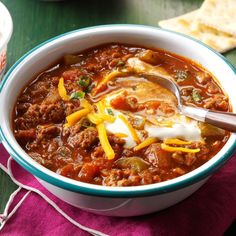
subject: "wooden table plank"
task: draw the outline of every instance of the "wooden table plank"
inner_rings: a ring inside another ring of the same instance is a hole
[[[158,20],[176,16],[198,8],[203,1],[201,0],[118,0],[87,0],[83,1],[73,0],[67,0],[63,2],[45,2],[37,0],[20,0],[16,1],[8,0],[1,0],[8,8],[12,14],[14,25],[14,32],[9,46],[8,57],[9,55],[8,68],[25,53],[33,47],[42,42],[61,33],[80,28],[96,25],[117,23],[121,24],[124,23],[141,24],[157,26]],[[3,171],[0,171],[0,212],[2,211],[9,195],[16,187],[9,179]],[[236,66],[236,50],[234,50],[224,55]]]

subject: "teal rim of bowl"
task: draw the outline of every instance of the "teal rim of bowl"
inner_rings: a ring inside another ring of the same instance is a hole
[[[112,190],[107,186],[103,187],[107,189],[93,189],[94,184],[89,184],[88,183],[89,187],[79,186],[75,184],[66,182],[59,179],[60,175],[59,174],[57,178],[53,176],[49,176],[29,163],[21,157],[8,141],[6,136],[4,134],[0,126],[0,140],[2,140],[2,143],[8,152],[22,167],[35,176],[47,182],[60,188],[75,192],[81,193],[87,195],[110,197],[121,197],[119,198],[128,197],[133,197],[152,196],[158,194],[162,194],[180,189],[186,187],[202,180],[206,178],[212,174],[222,166],[229,159],[236,153],[236,139],[234,142],[222,157],[206,169],[192,176],[177,182],[164,186],[147,189],[135,189],[135,187],[129,191],[120,191]],[[179,35],[183,37],[187,38],[200,44],[208,49],[223,60],[234,72],[236,76],[236,70],[232,64],[224,57],[220,54],[208,46],[198,40],[180,33],[152,26],[129,24],[109,24],[107,25],[102,25],[84,28],[71,31],[65,33],[52,38],[40,44],[32,49],[20,58],[8,71],[1,82],[0,87],[0,93],[2,90],[6,82],[13,71],[18,65],[22,61],[33,52],[46,44],[64,36],[78,32],[84,31],[92,29],[111,27],[122,27],[129,26],[140,28],[147,28],[161,31],[165,31],[170,33]],[[150,187],[153,185],[151,183]]]

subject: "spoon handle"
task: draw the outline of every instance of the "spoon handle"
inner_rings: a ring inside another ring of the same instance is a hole
[[[225,112],[214,111],[201,108],[197,108],[193,107],[182,106],[181,110],[183,114],[197,120],[208,123],[215,126],[232,132],[236,132],[236,115],[235,113]]]
[[[211,111],[209,110],[206,115],[205,120],[205,122],[216,126],[218,127],[232,132],[236,132],[236,114],[234,113],[225,112]]]

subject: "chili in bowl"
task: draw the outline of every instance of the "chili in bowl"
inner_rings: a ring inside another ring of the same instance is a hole
[[[2,87],[2,103],[5,111],[1,119],[1,135],[5,146],[12,156],[25,168],[35,175],[44,186],[59,197],[73,205],[100,214],[122,216],[140,215],[163,209],[185,198],[201,186],[213,172],[233,155],[235,143],[235,135],[205,123],[201,123],[179,114],[174,95],[154,81],[149,81],[145,75],[164,75],[174,79],[180,88],[183,101],[187,105],[222,111],[230,111],[235,110],[233,86],[236,86],[235,75],[232,66],[217,54],[202,44],[179,34],[150,27],[125,25],[98,27],[72,32],[54,39],[40,46],[21,59],[5,77]],[[7,100],[11,88],[14,95]],[[45,54],[52,52],[50,58]]]

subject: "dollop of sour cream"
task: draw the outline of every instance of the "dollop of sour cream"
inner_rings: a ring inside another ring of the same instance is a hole
[[[106,130],[110,132],[111,133],[115,134],[120,133],[127,135],[127,137],[125,137],[121,138],[125,140],[125,144],[124,146],[128,148],[132,148],[132,147],[136,146],[136,142],[134,141],[130,132],[128,128],[124,122],[120,119],[118,115],[120,114],[125,115],[120,112],[113,109],[113,112],[116,118],[116,120],[112,123],[105,122],[105,126]]]
[[[168,117],[168,122],[172,122],[172,125],[165,127],[154,124],[150,122],[146,122],[143,130],[147,133],[148,137],[154,137],[162,141],[169,138],[179,138],[188,141],[202,141],[201,132],[197,121],[191,119],[179,114],[176,114],[171,117]],[[105,97],[105,103],[113,112],[116,118],[113,123],[106,122],[104,123],[107,131],[111,133],[116,134],[121,133],[126,135],[128,137],[122,137],[125,141],[125,148],[134,148],[137,144],[133,139],[129,129],[125,123],[118,117],[120,113],[128,119],[127,114],[122,112],[122,111],[111,108],[110,103],[111,99],[112,99],[120,93],[116,93],[118,94],[113,94],[109,96]],[[141,116],[131,112],[128,114],[134,118],[140,119]],[[145,140],[143,139],[140,130],[136,130],[137,135],[140,137],[141,141]],[[142,118],[147,118],[146,116]],[[163,117],[160,119],[163,120]]]
[[[181,122],[173,124],[173,126],[171,127],[159,127],[152,125],[145,125],[145,129],[148,133],[148,136],[151,137],[155,137],[161,140],[164,140],[168,138],[180,138],[189,141],[201,141],[201,133],[200,129],[195,121],[185,122],[187,123],[181,123],[182,121],[181,119]]]
[[[145,125],[144,130],[148,132],[148,137],[154,137],[159,139],[160,140],[164,140],[168,138],[178,138],[189,141],[200,141],[202,140],[200,127],[199,129],[197,122],[192,120],[190,121],[181,117],[179,120],[175,119],[175,123],[170,127],[159,127],[155,125],[150,124],[150,123]],[[137,145],[133,139],[131,134],[129,130],[126,125],[118,116],[118,114],[120,114],[125,115],[121,113],[121,112],[113,110],[115,117],[116,115],[116,120],[112,123],[105,122],[105,126],[107,131],[114,134],[120,133],[125,134],[128,136],[123,138],[125,141],[125,147],[127,148],[131,148]],[[133,116],[138,118],[140,116]],[[138,130],[135,131],[139,134]],[[141,135],[138,136],[141,137]]]

